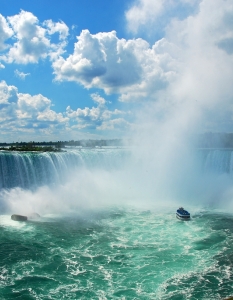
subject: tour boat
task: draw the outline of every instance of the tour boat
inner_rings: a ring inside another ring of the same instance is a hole
[[[185,208],[181,207],[177,210],[176,215],[176,217],[181,220],[190,220],[190,213],[187,211],[183,209]]]
[[[13,214],[11,217],[12,220],[17,221],[27,221],[28,217],[27,219],[27,216],[17,215],[18,214]]]

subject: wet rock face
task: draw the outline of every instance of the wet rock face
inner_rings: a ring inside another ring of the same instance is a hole
[[[27,216],[17,215],[18,214],[13,214],[11,217],[12,220],[19,221],[27,221]]]

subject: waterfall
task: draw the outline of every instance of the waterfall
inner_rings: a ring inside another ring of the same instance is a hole
[[[219,149],[200,149],[199,152],[201,156],[202,164],[202,168],[205,173],[210,172],[220,174],[226,173],[231,174],[233,173],[233,150]]]
[[[64,152],[18,152],[0,151],[0,189],[5,188],[21,187],[27,189],[32,189],[42,185],[50,185],[64,182],[68,174],[76,169],[85,168],[93,169],[94,168],[103,168],[108,170],[119,167],[127,156],[129,152],[124,149],[78,149],[72,148]]]
[[[123,168],[127,162],[131,161],[132,165],[141,169],[143,166],[143,160],[141,163],[133,158],[132,153],[129,149],[121,148],[80,148],[67,148],[65,152],[20,152],[0,151],[0,189],[10,189],[16,187],[20,187],[24,189],[33,189],[43,185],[55,185],[65,182],[71,173],[83,169],[93,170],[94,169],[110,171]],[[233,173],[233,150],[203,149],[199,149],[197,152],[196,162],[201,165],[200,173],[231,174]],[[156,163],[152,167],[154,168],[151,173],[152,177],[156,172]]]

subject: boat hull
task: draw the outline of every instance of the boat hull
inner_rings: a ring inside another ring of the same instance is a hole
[[[190,220],[190,215],[181,215],[177,213],[176,212],[176,216],[179,220],[183,220],[186,221]]]

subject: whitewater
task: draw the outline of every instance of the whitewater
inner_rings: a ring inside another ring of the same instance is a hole
[[[65,152],[37,153],[0,151],[0,299],[178,299],[224,299],[233,294],[233,226],[232,202],[233,192],[233,150],[215,149],[198,149],[174,151],[168,157],[159,157],[153,151],[148,153],[125,147],[81,148],[69,147]],[[11,220],[11,213],[26,215],[34,212],[39,213],[41,218],[25,222],[18,222]],[[175,219],[175,211],[180,206],[184,206],[191,214],[191,220],[186,222]]]

